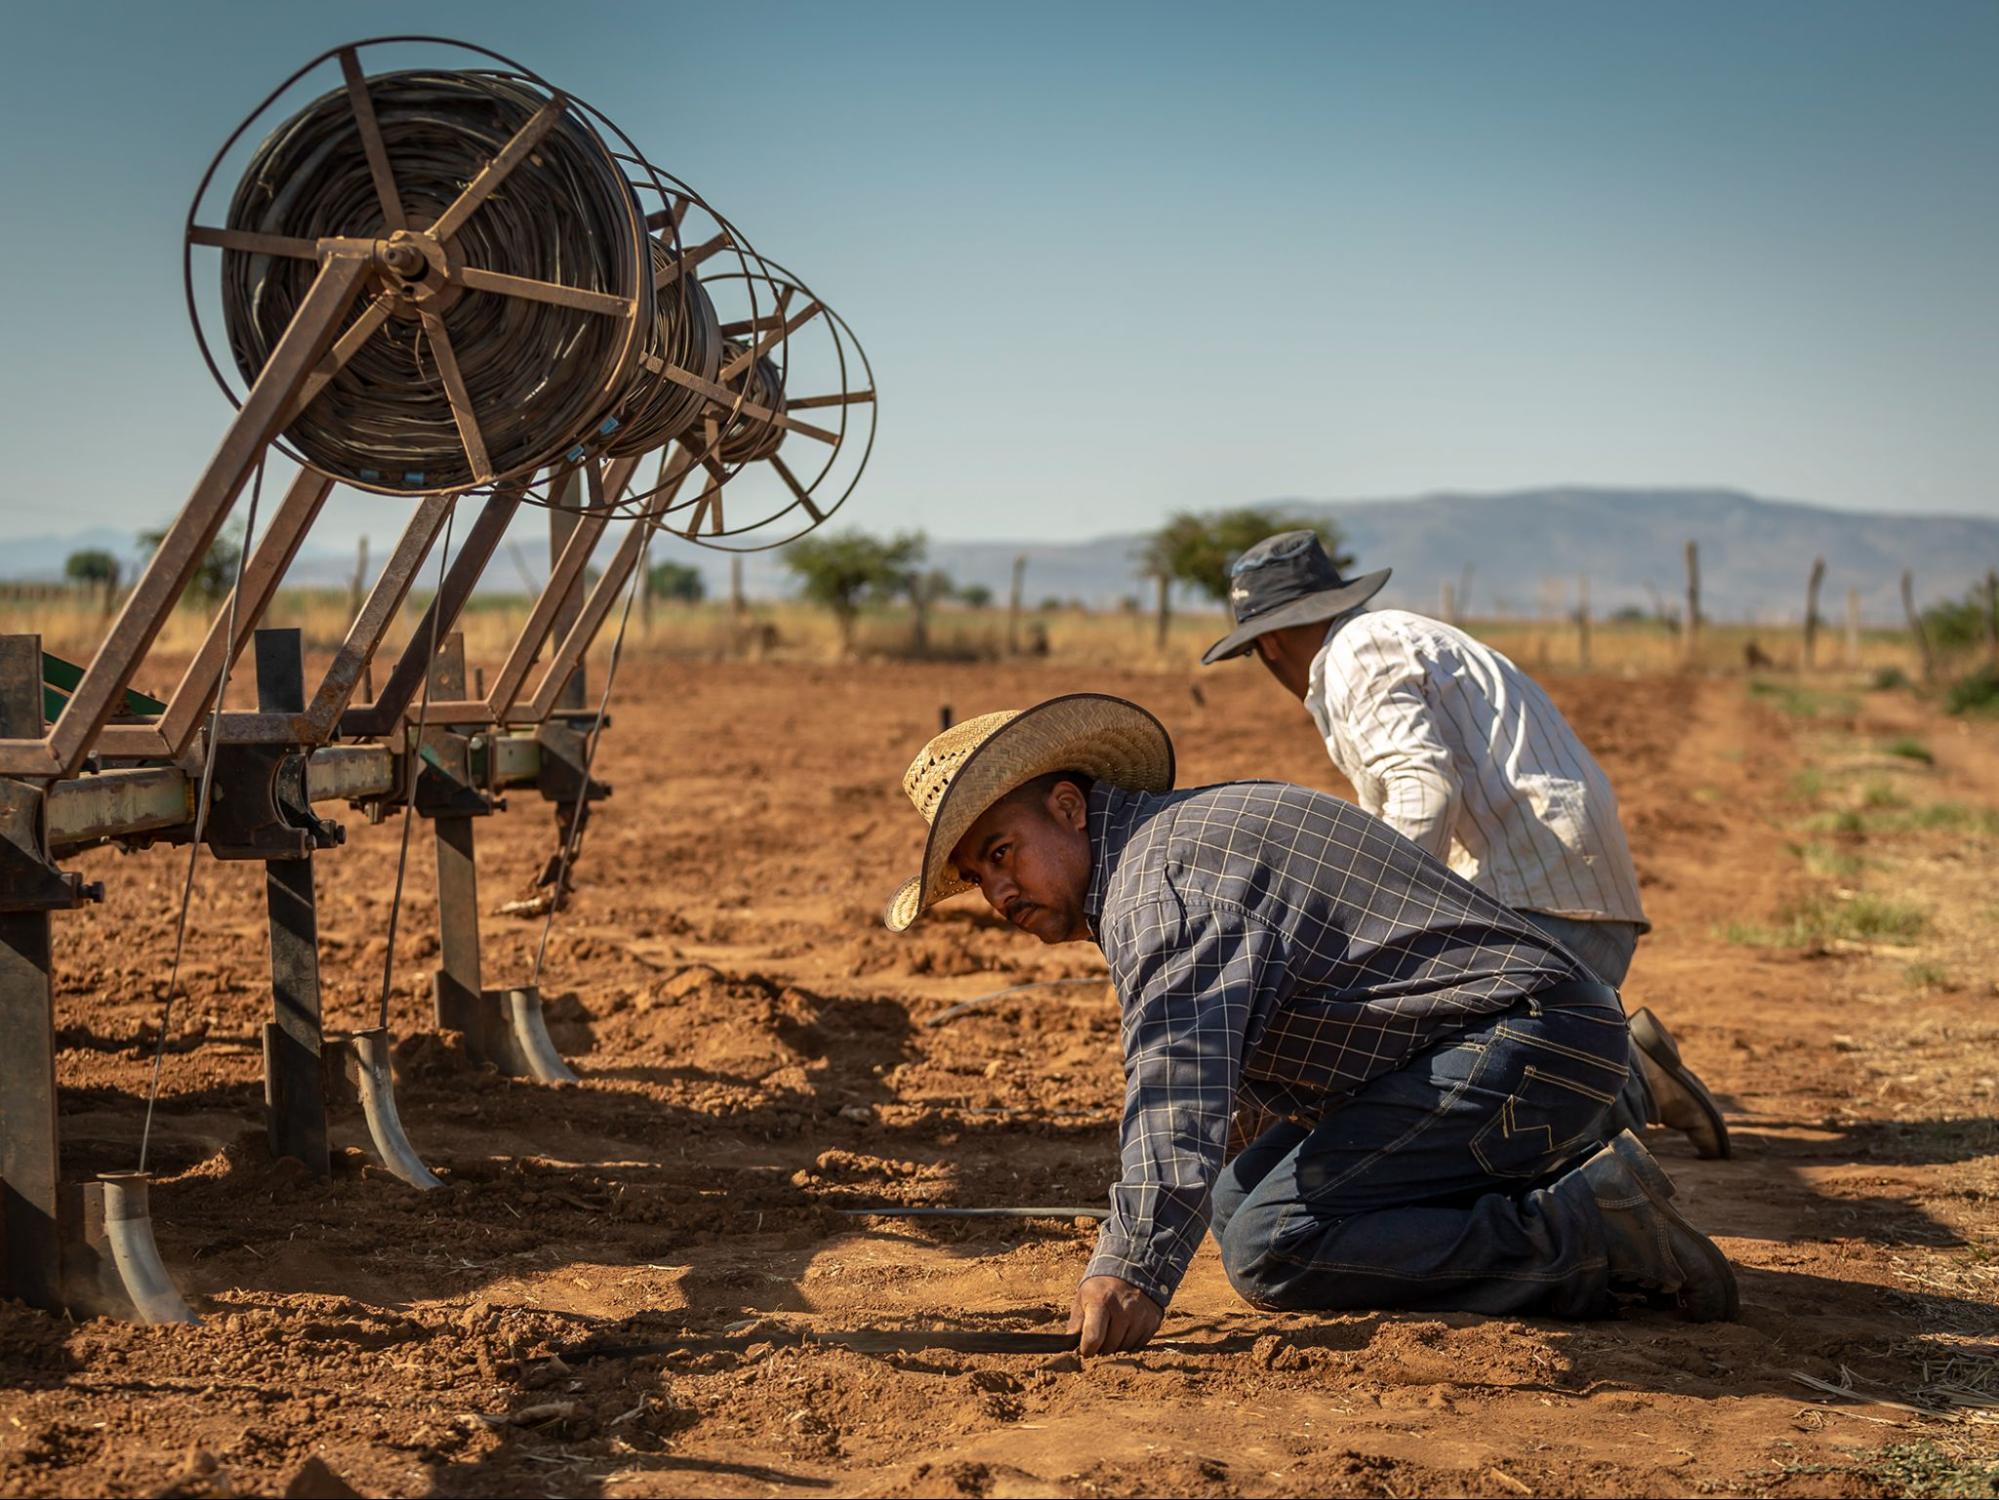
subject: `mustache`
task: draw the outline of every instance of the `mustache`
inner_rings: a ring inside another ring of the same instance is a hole
[[[1003,911],[1004,917],[1016,926],[1020,925],[1020,918],[1023,913],[1034,909],[1035,904],[1023,897],[1017,897],[1006,905]]]

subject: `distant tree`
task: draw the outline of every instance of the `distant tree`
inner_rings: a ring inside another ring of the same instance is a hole
[[[973,583],[962,587],[957,591],[957,600],[970,608],[982,609],[991,605],[994,598],[993,590],[982,584]]]
[[[76,582],[115,590],[121,578],[121,567],[117,556],[105,549],[84,549],[70,554],[65,561],[64,572],[66,577]]]
[[[1341,551],[1342,535],[1333,523],[1292,517],[1270,508],[1244,507],[1207,515],[1180,511],[1148,539],[1139,556],[1147,576],[1193,587],[1210,600],[1222,603],[1229,595],[1229,569],[1241,554],[1256,543],[1278,532],[1303,529],[1317,532],[1340,570],[1352,568],[1354,557]]]
[[[653,597],[688,603],[700,603],[705,597],[705,581],[699,569],[689,565],[668,561],[653,566],[648,572],[647,589]]]
[[[1038,611],[1044,613],[1061,611],[1065,606],[1065,602],[1060,596],[1051,595],[1043,597],[1038,606]]]
[[[208,606],[218,604],[234,587],[237,568],[242,551],[243,528],[237,524],[231,524],[218,534],[200,563],[183,596],[183,601]],[[139,543],[149,552],[156,550],[165,538],[164,528],[140,532]]]
[[[802,596],[831,610],[839,627],[843,652],[852,655],[855,623],[863,600],[885,598],[908,592],[912,575],[921,565],[927,546],[923,533],[901,534],[885,541],[853,529],[828,536],[808,535],[788,545],[781,554],[786,567],[800,580]]]
[[[1983,643],[1987,637],[1990,603],[1982,585],[1974,585],[1962,599],[1942,602],[1922,610],[1922,618],[1926,633],[1932,645],[1941,651],[1961,651]]]

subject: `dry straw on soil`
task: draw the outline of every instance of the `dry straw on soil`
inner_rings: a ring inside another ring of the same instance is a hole
[[[695,605],[658,603],[632,621],[633,644],[640,650],[685,657],[752,655],[768,659],[831,661],[840,656],[839,630],[830,612],[792,601],[754,603],[739,615],[719,601]],[[1145,613],[1066,608],[1025,612],[1013,633],[1020,653],[1064,664],[1177,669],[1195,667],[1201,651],[1227,627],[1219,613],[1178,612],[1171,619],[1166,647],[1158,648],[1156,617]],[[108,627],[102,594],[82,590],[0,591],[0,632],[40,632],[49,651],[87,658]],[[1591,627],[1587,668],[1626,676],[1676,670],[1683,665],[1683,645],[1676,631],[1653,621],[1603,621]],[[1572,671],[1585,667],[1575,626],[1557,620],[1477,620],[1466,627],[1531,671]],[[986,661],[1008,657],[1010,627],[1004,609],[944,608],[930,614],[928,657],[939,660]],[[1796,668],[1802,651],[1795,629],[1709,623],[1702,632],[1694,665],[1704,671],[1742,670],[1752,645],[1779,671]],[[331,653],[345,632],[353,608],[346,590],[284,590],[273,603],[265,624],[302,628],[309,658]],[[460,623],[471,659],[497,659],[514,637],[529,604],[522,595],[477,596]],[[1879,672],[1892,668],[1913,676],[1920,664],[1905,631],[1869,630],[1862,637],[1857,661],[1849,659],[1843,645],[1822,644],[1819,659],[1829,671]],[[863,612],[854,636],[861,657],[911,656],[912,620],[907,607],[878,607]],[[208,627],[208,612],[187,606],[172,614],[154,649],[155,661],[185,661]],[[387,636],[391,644],[406,639],[429,595],[416,592]],[[141,672],[136,687],[156,690],[158,672]],[[608,629],[595,648],[600,656],[608,650]]]

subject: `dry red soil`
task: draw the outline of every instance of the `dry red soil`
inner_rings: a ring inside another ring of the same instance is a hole
[[[1184,783],[1272,775],[1341,790],[1300,711],[1249,670],[1141,675],[1055,668],[714,666],[640,660],[630,665],[600,768],[617,789],[588,836],[574,902],[557,924],[545,983],[555,1035],[584,1080],[559,1090],[497,1078],[428,1027],[435,916],[428,829],[415,840],[393,1000],[403,1122],[448,1187],[418,1195],[374,1166],[358,1117],[340,1116],[331,1183],[267,1157],[256,1038],[270,1006],[259,868],[205,866],[153,1143],[158,1243],[202,1324],[157,1329],[0,1307],[0,1494],[338,1493],[310,1458],[365,1494],[1873,1494],[1898,1484],[1885,1452],[1947,1457],[1949,1484],[1974,1483],[1995,1427],[1934,1417],[1945,1387],[1992,1388],[1998,1151],[1991,833],[1934,832],[1907,846],[1882,882],[1930,910],[1931,949],[1724,942],[1728,922],[1768,922],[1809,880],[1798,856],[1798,769],[1911,730],[1935,747],[1917,801],[1999,804],[1999,734],[1935,720],[1904,697],[1868,695],[1839,723],[1790,718],[1738,681],[1565,677],[1552,688],[1618,784],[1657,930],[1641,947],[1627,996],[1661,1013],[1732,1113],[1739,1159],[1699,1163],[1677,1137],[1654,1142],[1688,1204],[1741,1268],[1743,1321],[1695,1328],[1655,1315],[1593,1325],[1451,1316],[1266,1316],[1239,1302],[1205,1249],[1151,1350],[1085,1364],[1045,1349],[1007,1352],[1007,1336],[1059,1333],[1093,1230],[1075,1219],[898,1222],[842,1215],[863,1204],[1100,1205],[1114,1169],[1120,1078],[1114,1005],[1095,984],[1030,990],[935,1027],[948,1005],[1018,982],[1101,973],[1093,947],[1039,948],[961,899],[904,939],[880,930],[877,912],[921,845],[897,779],[947,702],[962,716],[1084,687],[1128,694],[1160,713],[1178,739]],[[169,849],[80,860],[110,891],[103,906],[57,917],[63,1127],[72,1174],[135,1165],[152,1027],[170,956],[182,854]],[[384,953],[398,829],[350,822],[350,843],[319,860],[329,1027],[368,1024]],[[515,894],[553,846],[553,819],[531,793],[479,828],[486,909]],[[486,916],[486,983],[519,982],[539,927]],[[1830,1398],[1800,1374],[1858,1392]]]

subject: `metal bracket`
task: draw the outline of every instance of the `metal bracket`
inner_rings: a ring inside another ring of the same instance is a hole
[[[337,822],[319,817],[313,810],[306,787],[307,750],[297,747],[224,742],[217,746],[204,839],[219,860],[279,860],[304,858],[311,850],[335,847],[344,842],[345,832]]]
[[[426,818],[483,817],[505,808],[505,798],[483,789],[480,762],[486,758],[475,754],[475,740],[483,751],[485,736],[468,735],[427,726],[417,753],[421,764],[414,792],[416,813]]]
[[[47,845],[46,793],[42,787],[12,778],[0,778],[0,911],[23,912],[71,909],[103,898],[102,882],[85,882],[80,875],[58,869]]]
[[[535,727],[535,738],[541,749],[541,765],[536,787],[547,801],[572,805],[579,800],[594,802],[609,798],[613,793],[610,785],[593,777],[586,778],[585,765],[589,734],[597,721],[596,715],[574,715],[550,719]],[[602,725],[609,727],[610,718],[605,714]]]

